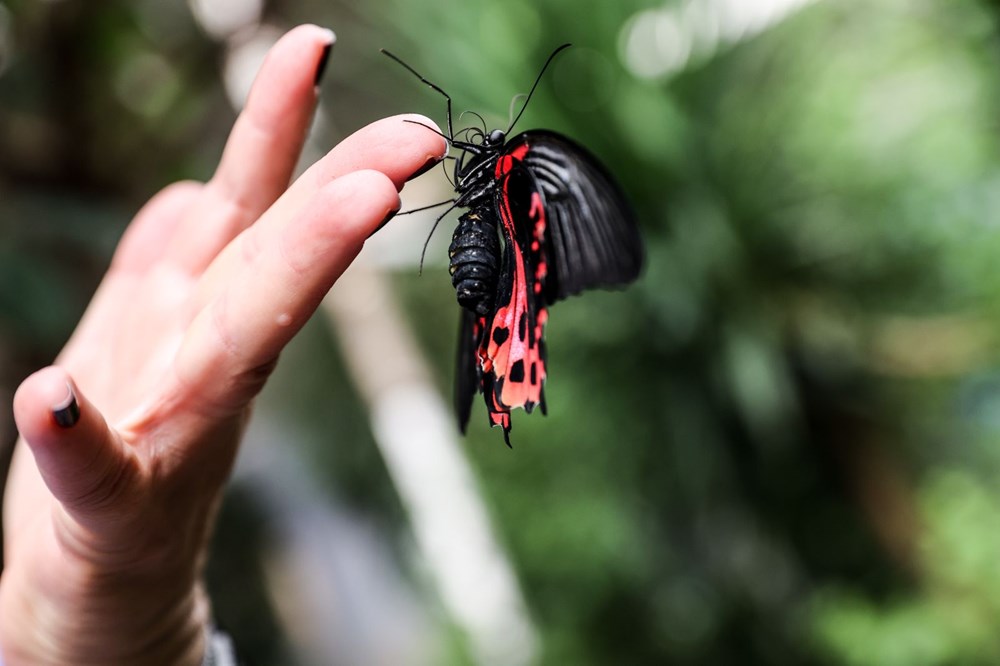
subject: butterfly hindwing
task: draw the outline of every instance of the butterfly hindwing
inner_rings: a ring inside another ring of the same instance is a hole
[[[456,364],[454,404],[461,432],[465,433],[471,412],[473,397],[481,387],[481,376],[478,355],[481,333],[485,324],[485,318],[479,316],[467,309],[461,308]]]

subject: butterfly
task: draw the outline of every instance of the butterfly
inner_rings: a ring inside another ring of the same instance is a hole
[[[623,286],[639,277],[645,252],[633,211],[609,172],[588,150],[565,136],[549,130],[528,130],[508,139],[553,58],[570,44],[555,49],[542,67],[519,113],[505,130],[471,127],[454,133],[450,95],[391,53],[386,54],[447,99],[447,141],[457,152],[453,175],[456,197],[437,205],[452,204],[436,221],[455,208],[463,208],[449,248],[450,274],[461,308],[454,399],[459,428],[465,434],[476,392],[483,394],[490,423],[503,429],[505,442],[510,446],[511,409],[522,408],[530,414],[536,406],[545,415],[546,348],[544,334],[551,304],[587,289]]]

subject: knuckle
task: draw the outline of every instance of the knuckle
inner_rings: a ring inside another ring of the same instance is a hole
[[[258,232],[256,227],[250,226],[241,233],[238,241],[240,249],[240,255],[246,265],[252,266],[258,261],[261,254],[261,246]]]
[[[79,511],[94,514],[112,511],[119,512],[132,486],[132,482],[135,477],[135,461],[130,457],[121,457],[115,456],[108,458],[103,457],[96,459],[86,468],[79,475],[81,479],[90,479],[89,483],[82,484],[68,493],[63,502]],[[95,469],[99,464],[102,468]]]

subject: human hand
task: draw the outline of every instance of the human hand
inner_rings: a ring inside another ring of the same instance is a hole
[[[317,100],[314,78],[334,35],[314,26],[302,26],[288,33],[272,50],[235,125],[215,176],[206,184],[178,183],[160,192],[138,214],[121,241],[110,268],[80,324],[53,367],[36,372],[20,386],[13,404],[20,434],[4,499],[5,568],[0,579],[0,648],[7,664],[199,664],[210,612],[200,580],[215,512],[251,407],[284,346],[302,326],[372,232],[398,209],[401,184],[446,152],[443,138],[400,117],[375,122],[345,140],[288,186]]]

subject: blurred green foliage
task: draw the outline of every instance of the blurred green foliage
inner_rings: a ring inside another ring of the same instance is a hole
[[[813,613],[817,637],[842,658],[842,663],[853,665],[993,664],[1000,649],[995,632],[1000,586],[995,566],[1000,530],[996,508],[1000,498],[996,491],[995,474],[980,479],[964,471],[946,468],[927,474],[920,495],[921,510],[926,522],[920,546],[923,576],[920,594],[897,594],[877,600],[860,595],[854,590],[830,587],[815,597]]]
[[[267,4],[268,19],[287,26],[302,19],[335,26],[340,37],[327,82],[331,134],[341,135],[379,115],[420,110],[443,124],[443,100],[376,52],[388,47],[451,93],[457,108],[480,111],[491,126],[506,126],[510,98],[526,91],[547,53],[564,41],[576,45],[554,64],[518,127],[549,127],[582,141],[608,164],[634,200],[649,246],[644,279],[626,292],[589,294],[554,307],[550,327],[549,418],[516,414],[511,453],[475,411],[467,446],[541,632],[544,664],[748,664],[939,665],[1000,663],[1000,582],[992,562],[1000,555],[997,490],[1000,383],[995,341],[1000,299],[1000,202],[998,13],[994,2],[814,3],[758,35],[703,55],[672,77],[642,78],[623,64],[627,32],[641,12],[679,10],[684,3],[483,2],[378,0],[360,7],[291,0]],[[72,326],[131,207],[173,178],[206,177],[231,120],[218,80],[219,46],[199,32],[182,4],[136,3],[7,3],[13,51],[0,71],[0,357],[12,360],[0,378],[10,388],[32,366],[51,356]],[[306,455],[339,495],[396,529],[402,516],[339,359],[310,360],[331,350],[314,339],[290,350],[281,386],[299,388],[273,398],[292,422],[315,420]],[[447,277],[404,272],[394,280],[446,394],[451,382],[455,308]],[[452,637],[451,660],[465,663],[461,637]],[[217,566],[218,588],[240,585]],[[349,440],[330,446],[326,436],[334,427]]]
[[[451,3],[440,11],[397,1],[410,34],[449,33],[449,49],[418,40],[416,66],[446,88],[461,108],[493,108],[492,122],[503,127],[503,95],[524,90],[548,49],[573,40],[582,56],[561,61],[528,110],[522,128],[547,125],[576,137],[600,154],[633,194],[650,244],[645,280],[625,294],[592,295],[554,307],[550,328],[550,420],[516,419],[514,457],[495,453],[495,433],[475,432],[469,446],[519,565],[530,601],[546,633],[544,663],[774,663],[994,663],[1000,652],[988,629],[999,590],[971,560],[967,571],[980,585],[942,585],[937,570],[956,572],[955,549],[977,545],[992,554],[989,481],[972,470],[991,469],[996,432],[987,415],[993,404],[995,293],[997,146],[997,46],[993,12],[989,5],[817,4],[754,39],[728,49],[666,81],[638,80],[613,58],[625,39],[617,30],[644,5],[620,3],[582,15],[578,3],[517,4],[494,15],[480,5]],[[951,497],[940,489],[939,466],[958,463],[966,492]],[[977,494],[985,511],[970,516]]]

